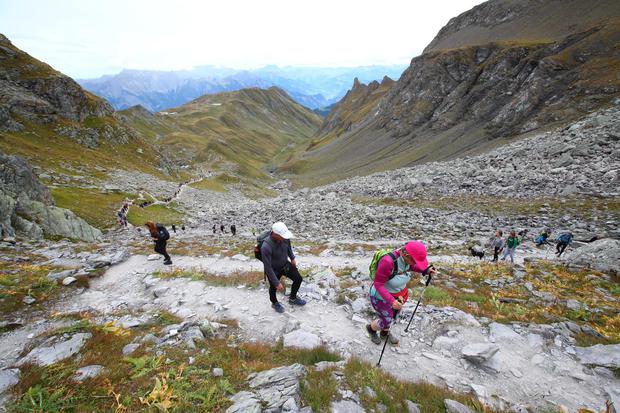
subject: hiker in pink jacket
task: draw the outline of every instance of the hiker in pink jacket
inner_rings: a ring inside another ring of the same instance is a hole
[[[432,276],[435,272],[434,268],[430,267],[427,260],[427,253],[425,245],[419,241],[410,241],[405,246],[382,257],[378,264],[373,284],[369,293],[372,306],[378,314],[379,318],[366,325],[366,329],[373,343],[380,344],[382,338],[388,338],[392,344],[398,344],[399,340],[389,330],[390,325],[408,298],[408,290],[407,285],[412,276],[411,272],[416,272],[425,275],[430,272]],[[381,337],[376,333],[380,331]]]

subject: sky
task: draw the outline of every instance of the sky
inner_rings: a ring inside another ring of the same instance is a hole
[[[269,64],[284,66],[313,66],[330,67],[396,64],[407,64],[416,57],[450,19],[482,2],[478,0],[356,0],[202,0],[0,0],[0,33],[5,35],[19,48],[74,78],[90,78],[117,73],[123,69],[180,70],[202,65],[218,65],[240,69],[256,68]]]

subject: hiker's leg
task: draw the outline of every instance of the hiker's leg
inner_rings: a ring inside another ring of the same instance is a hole
[[[276,295],[276,287],[269,283],[269,294],[270,300],[272,304],[278,302]],[[278,280],[279,280],[281,276],[279,274],[278,276]]]
[[[494,249],[494,254],[493,261],[496,262],[498,261],[499,255],[499,249],[500,248],[496,247]]]
[[[561,244],[560,245],[558,257],[559,255],[560,257],[566,248],[568,244],[564,243],[563,243]]]
[[[502,256],[502,261],[504,261],[510,253],[510,249],[508,247],[504,253],[503,258]]]
[[[371,323],[371,328],[376,331],[381,330],[388,330],[392,322],[393,318],[393,309],[386,301],[380,300],[375,297],[371,296],[371,304],[377,313],[379,318]]]
[[[511,263],[514,264],[514,256],[516,248],[511,248],[513,249],[509,249],[510,253],[510,255]]]
[[[285,276],[293,281],[292,285],[289,299],[294,300],[296,297],[298,291],[302,282],[302,278],[296,266],[290,264],[286,266],[284,273]]]
[[[556,254],[560,255],[558,254],[560,254],[561,245],[562,245],[561,243],[557,243],[556,246]]]
[[[167,261],[171,261],[171,259],[166,250],[166,241],[163,241],[161,247],[161,252],[164,257],[165,260]]]

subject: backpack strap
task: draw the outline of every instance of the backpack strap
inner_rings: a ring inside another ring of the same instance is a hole
[[[393,269],[391,274],[389,278],[390,280],[396,276],[398,272],[398,269],[397,258],[393,252],[391,252],[387,254],[391,257],[393,264]]]

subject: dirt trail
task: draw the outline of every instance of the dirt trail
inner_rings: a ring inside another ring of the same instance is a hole
[[[463,392],[472,392],[493,402],[496,407],[518,404],[528,405],[535,399],[540,406],[547,402],[568,406],[570,412],[582,406],[603,409],[604,386],[620,384],[617,379],[613,384],[596,377],[582,374],[583,366],[557,348],[548,349],[538,342],[538,337],[522,336],[511,330],[489,335],[489,327],[481,326],[472,316],[452,308],[441,309],[423,305],[416,316],[411,333],[403,334],[404,325],[395,325],[395,332],[401,335],[401,345],[390,349],[384,357],[381,368],[407,380],[424,380]],[[90,288],[69,302],[59,304],[55,311],[73,311],[94,310],[104,314],[127,311],[139,317],[165,309],[187,320],[232,318],[238,321],[243,339],[275,342],[287,331],[299,328],[319,336],[324,344],[345,356],[356,355],[372,363],[377,361],[381,348],[371,343],[363,330],[363,321],[352,321],[349,306],[339,306],[332,302],[310,300],[304,308],[291,307],[282,296],[286,312],[278,315],[271,308],[266,290],[241,287],[216,287],[185,278],[161,279],[151,276],[156,271],[168,270],[158,261],[148,261],[146,256],[133,256],[124,263],[111,267],[104,276],[93,281]],[[248,262],[226,258],[200,257],[173,257],[176,267],[215,270],[221,274],[260,268],[258,261],[252,260]],[[484,343],[490,341],[500,346],[494,372],[477,368],[461,358],[460,348],[471,343]],[[368,265],[362,257],[346,261],[339,257],[301,257],[302,265]],[[411,300],[404,311],[403,324],[410,313],[414,304]]]

